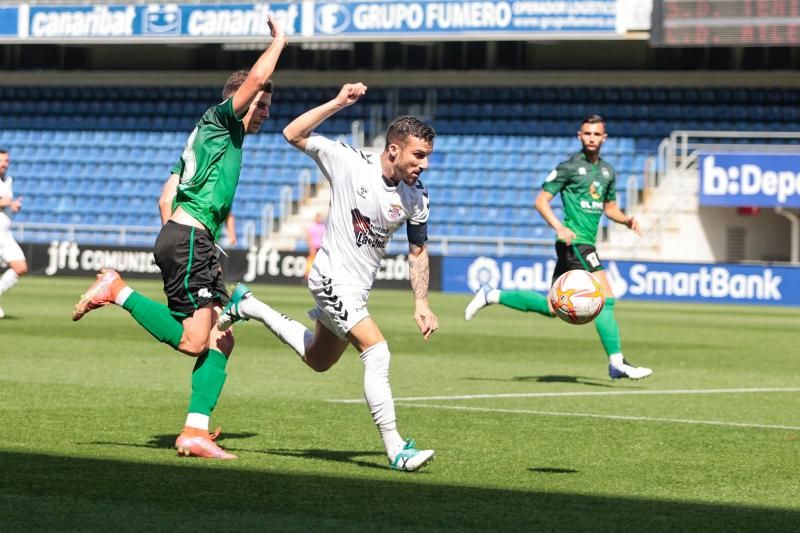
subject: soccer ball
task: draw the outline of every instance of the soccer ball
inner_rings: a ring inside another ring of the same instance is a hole
[[[582,270],[570,270],[561,275],[555,282],[551,288],[549,296],[553,310],[559,318],[571,324],[584,324],[590,322],[597,317],[604,307],[605,299],[603,288],[599,281],[589,272]]]

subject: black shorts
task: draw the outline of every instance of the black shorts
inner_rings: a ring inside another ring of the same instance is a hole
[[[168,299],[168,308],[179,317],[191,316],[196,309],[203,307],[209,303],[217,303],[224,305],[228,302],[229,296],[225,287],[216,248],[210,234],[207,230],[168,221],[162,228],[155,242],[154,251],[155,261],[161,271],[165,293]]]
[[[556,248],[557,260],[552,279],[551,284],[561,275],[570,270],[584,270],[592,272],[603,270],[603,267],[594,246],[586,244],[576,244],[568,245],[561,241],[557,241],[555,247]]]

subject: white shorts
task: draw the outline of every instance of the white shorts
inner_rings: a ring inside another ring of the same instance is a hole
[[[365,289],[351,285],[338,284],[329,278],[320,275],[314,270],[309,278],[308,286],[317,306],[308,312],[309,317],[320,322],[341,339],[345,339],[348,332],[358,323],[369,315],[367,304],[370,289]]]
[[[15,240],[10,232],[0,232],[0,262],[6,265],[12,262],[20,261],[24,261],[25,257],[22,250]]]

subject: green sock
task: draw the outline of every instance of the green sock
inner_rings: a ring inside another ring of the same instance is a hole
[[[123,308],[128,311],[139,324],[158,340],[168,344],[176,350],[179,346],[183,333],[183,327],[175,318],[167,307],[144,296],[134,290],[124,302]]]
[[[619,330],[614,314],[615,298],[606,298],[604,308],[594,321],[596,329],[599,335],[606,352],[609,356],[617,353],[621,353],[621,342]]]
[[[227,358],[223,353],[210,348],[207,352],[198,357],[192,376],[192,392],[188,412],[202,414],[210,416],[219,399],[226,377],[225,369],[227,362]]]
[[[537,292],[531,291],[500,291],[499,303],[510,308],[526,312],[535,312],[550,317],[556,316],[550,312],[548,305],[547,297]]]

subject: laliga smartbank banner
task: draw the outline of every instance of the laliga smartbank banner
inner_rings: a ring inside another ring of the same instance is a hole
[[[725,264],[690,264],[618,261],[605,261],[606,271],[616,297],[631,300],[657,300],[691,302],[781,305],[800,305],[800,268]],[[545,292],[549,290],[555,260],[545,257],[517,258],[480,257],[443,257],[443,271],[442,290],[446,292],[474,292],[484,283],[505,290],[530,290]]]
[[[89,276],[104,268],[113,268],[127,278],[149,278],[160,279],[160,271],[154,260],[151,247],[131,247],[87,245],[65,240],[42,244],[22,244],[31,273],[49,276]],[[267,245],[244,250],[229,250],[226,256],[220,256],[227,283],[239,281],[276,284],[299,285],[303,283],[307,257],[304,253],[278,251]],[[375,287],[410,289],[408,262],[406,254],[386,255],[376,275]],[[430,289],[440,290],[441,270],[441,257],[431,257]]]
[[[728,153],[724,154],[700,154],[698,160],[701,184],[700,191],[700,205],[721,206],[800,207],[800,155],[790,154],[771,154]]]
[[[294,42],[352,40],[393,40],[402,35],[403,40],[472,39],[500,38],[525,39],[586,36],[613,38],[626,31],[624,27],[625,14],[618,16],[622,0],[416,0],[373,0],[369,1],[291,0],[282,2],[222,3],[200,2],[143,3],[139,2],[82,3],[50,5],[21,3],[14,7],[0,8],[0,41],[10,41],[74,43],[97,42],[114,42],[132,44],[140,42],[214,42],[261,41],[268,37],[267,14],[271,13]]]

